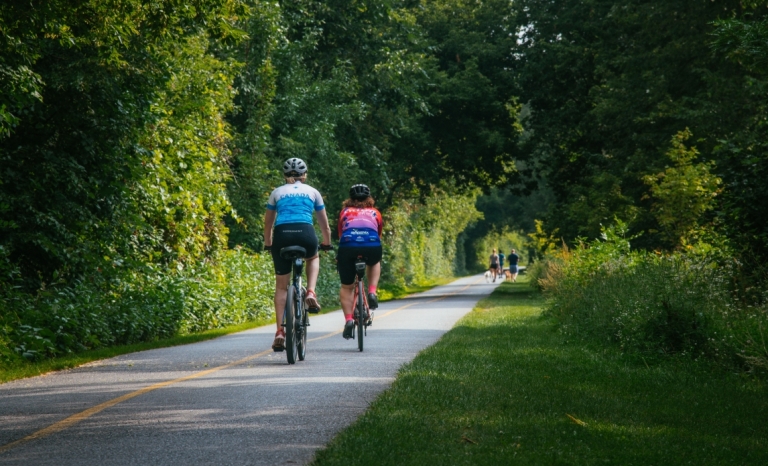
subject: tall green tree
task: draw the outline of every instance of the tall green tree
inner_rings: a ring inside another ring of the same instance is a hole
[[[220,245],[226,235],[220,218],[229,207],[222,184],[227,175],[228,131],[223,116],[231,104],[230,85],[236,69],[230,60],[215,56],[212,52],[242,36],[233,26],[248,9],[238,0],[199,0],[182,4],[174,1],[106,1],[55,0],[3,2],[0,11],[3,82],[3,105],[4,133],[0,138],[0,203],[4,221],[0,223],[0,244],[5,262],[18,269],[31,289],[56,276],[74,278],[127,261],[178,263],[201,259]]]
[[[550,228],[559,228],[568,240],[580,236],[597,237],[602,224],[610,223],[615,215],[631,224],[633,230],[646,232],[634,244],[646,247],[673,247],[660,233],[658,221],[652,212],[653,199],[642,177],[663,170],[669,138],[688,127],[694,135],[704,163],[714,160],[721,171],[720,141],[744,125],[751,111],[745,112],[744,73],[734,64],[712,53],[713,23],[719,18],[745,14],[741,1],[712,2],[697,0],[665,1],[631,0],[620,1],[590,0],[581,2],[522,0],[515,3],[519,42],[517,52],[522,101],[530,105],[531,114],[523,123],[528,133],[522,144],[532,164],[554,190],[556,205],[547,222]]]
[[[736,84],[740,86],[741,94],[728,103],[743,116],[738,127],[720,139],[715,151],[718,157],[718,166],[725,185],[720,208],[723,228],[732,240],[732,247],[760,269],[768,257],[768,207],[764,201],[768,196],[768,139],[768,101],[766,97],[768,93],[768,20],[765,13],[768,2],[760,0],[745,3],[754,8],[748,15],[716,22],[715,37],[713,48],[717,54],[738,66],[742,73]]]
[[[518,182],[516,141],[522,129],[518,120],[520,106],[516,98],[519,92],[515,70],[516,58],[512,52],[516,44],[515,13],[510,0],[494,0],[483,2],[460,0],[440,0],[420,3],[416,10],[419,24],[423,27],[437,63],[438,72],[428,100],[430,112],[424,120],[427,137],[421,142],[412,145],[419,156],[415,167],[407,172],[426,180],[430,180],[430,172],[439,177],[452,177],[459,186],[473,185],[485,188]]]

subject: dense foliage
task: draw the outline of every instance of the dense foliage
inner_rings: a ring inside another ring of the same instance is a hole
[[[737,367],[763,371],[768,368],[768,349],[765,344],[768,324],[764,293],[745,290],[733,281],[739,264],[731,259],[709,255],[676,253],[669,256],[635,250],[631,250],[626,225],[618,221],[618,226],[605,228],[602,239],[582,244],[571,250],[564,249],[552,255],[544,265],[535,269],[533,284],[543,289],[549,298],[547,313],[562,323],[561,330],[567,337],[596,341],[601,344],[615,345],[623,351],[648,359],[672,355],[687,355],[712,359],[732,368]]]
[[[439,45],[418,22],[429,17],[406,1],[323,2],[304,0],[276,3],[236,0],[117,2],[55,0],[51,2],[5,2],[0,7],[0,163],[0,325],[5,354],[18,353],[30,358],[112,344],[147,340],[239,322],[270,313],[268,261],[238,245],[259,251],[266,194],[281,181],[278,169],[283,158],[297,155],[310,163],[310,182],[324,193],[333,223],[349,185],[362,181],[371,185],[383,211],[392,206],[392,240],[385,263],[412,269],[401,285],[464,269],[457,234],[478,215],[472,205],[475,184],[503,182],[495,164],[506,158],[514,140],[510,87],[487,97],[486,109],[496,115],[485,133],[495,133],[493,145],[478,146],[478,141],[456,139],[461,124],[431,123],[451,97],[451,81],[460,69],[448,70],[431,54]],[[332,263],[325,257],[320,297],[331,306],[337,292]],[[451,19],[435,16],[433,27]],[[420,264],[420,256],[427,255],[431,265]]]
[[[761,264],[768,259],[766,219],[766,113],[768,13],[767,1],[647,0],[492,0],[481,2],[462,0],[291,0],[279,3],[250,0],[137,1],[57,0],[9,1],[0,4],[0,326],[7,346],[26,354],[46,354],[119,342],[148,339],[240,321],[269,310],[259,294],[271,285],[253,270],[265,267],[260,251],[265,198],[282,181],[278,167],[285,158],[296,156],[309,162],[309,182],[323,193],[333,224],[351,183],[367,182],[387,220],[384,279],[405,285],[482,267],[491,247],[522,249],[524,258],[538,259],[561,245],[595,237],[616,219],[627,224],[638,249],[663,253],[694,251],[737,257],[742,263]],[[225,313],[215,305],[250,288],[260,290]],[[759,267],[750,266],[733,273],[760,283]],[[336,284],[324,286],[321,298],[332,303]],[[33,339],[45,346],[27,352]]]
[[[729,238],[735,249],[765,259],[766,212],[760,199],[765,190],[764,173],[765,66],[760,60],[760,38],[765,39],[766,2],[683,0],[626,0],[622,1],[590,0],[583,2],[520,0],[513,3],[517,16],[520,100],[528,106],[522,142],[530,164],[556,196],[546,224],[570,242],[580,236],[593,238],[616,216],[628,223],[632,231],[645,233],[636,242],[640,248],[677,249],[704,227],[712,227]],[[718,199],[706,208],[694,208],[686,222],[691,231],[679,231],[683,225],[669,220],[669,201],[657,198],[662,186],[649,180],[671,165],[667,154],[680,148],[681,139],[669,140],[682,133],[688,137],[687,148],[699,157],[678,183],[703,186]],[[714,189],[715,177],[722,179],[722,189]]]
[[[437,189],[423,204],[419,204],[403,200],[388,210],[388,216],[384,234],[384,259],[382,263],[382,279],[392,285],[401,287],[412,284],[419,284],[436,277],[449,277],[466,273],[468,265],[465,261],[466,255],[460,249],[463,244],[459,239],[460,233],[470,224],[480,218],[481,214],[474,209],[475,196],[448,196]]]

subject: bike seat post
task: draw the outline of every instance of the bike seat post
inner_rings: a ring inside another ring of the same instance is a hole
[[[359,279],[362,280],[365,274],[366,266],[366,264],[362,258],[358,258],[355,263],[356,273]]]
[[[297,277],[301,276],[303,268],[304,260],[302,257],[296,257],[294,261],[294,266],[293,264],[294,271],[294,275]]]

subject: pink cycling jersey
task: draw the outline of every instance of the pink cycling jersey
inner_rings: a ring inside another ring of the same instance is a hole
[[[380,212],[374,208],[368,208],[346,207],[340,213],[338,225],[338,232],[340,240],[339,247],[352,246],[381,246],[381,236],[383,224]]]

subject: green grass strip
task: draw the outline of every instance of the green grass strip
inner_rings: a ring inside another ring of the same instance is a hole
[[[690,359],[675,359],[651,366],[626,358],[610,348],[596,347],[565,341],[551,320],[541,316],[542,298],[523,283],[504,283],[439,341],[401,369],[392,387],[381,395],[361,418],[341,433],[316,457],[314,465],[380,465],[611,464],[634,465],[665,464],[768,465],[768,389],[758,380],[722,372]]]
[[[16,361],[0,366],[0,384],[18,379],[36,376],[54,371],[73,368],[92,361],[109,358],[124,354],[153,349],[189,344],[212,339],[222,336],[262,326],[274,321],[274,316],[270,319],[264,319],[207,331],[199,333],[181,335],[171,338],[148,342],[97,349],[75,354],[57,357],[36,362]]]
[[[456,280],[456,277],[446,277],[444,278],[432,279],[418,284],[414,284],[406,286],[396,286],[389,284],[381,284],[376,292],[380,302],[384,302],[396,299],[400,299],[412,294],[427,291],[437,286],[448,284]]]

